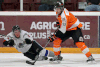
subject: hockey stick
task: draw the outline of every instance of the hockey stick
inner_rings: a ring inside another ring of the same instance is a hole
[[[27,60],[26,63],[29,64],[34,65],[38,59],[39,57],[39,55],[37,55],[37,57],[35,61],[33,62],[31,62]],[[44,49],[45,49],[48,44],[49,44],[50,40],[49,40],[45,46]],[[58,31],[59,27],[59,25],[57,28]],[[54,35],[56,32],[55,30]]]
[[[26,63],[29,64],[34,65],[38,59],[39,57],[39,55],[37,55],[37,57],[34,62],[31,62],[27,60]],[[51,41],[49,40],[43,49],[45,49],[49,43]],[[41,52],[41,51],[40,50],[40,52]]]

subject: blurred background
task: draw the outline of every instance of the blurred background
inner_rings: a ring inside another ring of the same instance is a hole
[[[82,28],[85,41],[86,45],[90,48],[95,48],[90,50],[91,51],[95,53],[100,53],[100,12],[100,0],[0,0],[0,28],[1,26],[0,34],[5,34],[5,35],[11,32],[12,26],[17,25],[18,25],[23,29],[29,32],[33,35],[33,38],[43,46],[45,46],[47,38],[48,31],[50,35],[53,31],[54,33],[55,23],[56,17],[55,17],[54,6],[57,2],[58,1],[60,1],[64,3],[64,8],[68,9],[68,11],[69,11],[78,18],[83,25],[83,28]],[[68,39],[66,42],[62,43],[62,47],[64,48],[62,52],[68,52],[67,48],[77,48],[76,45],[73,45],[73,41],[72,39]],[[3,37],[1,37],[0,40],[0,52],[18,52],[18,51],[12,48],[12,50],[9,46],[9,48],[7,48],[2,44],[3,40]],[[51,42],[48,46],[48,47],[52,47],[54,45],[50,45],[52,44]],[[81,52],[82,51],[76,50],[76,52]],[[93,12],[85,12],[87,11],[95,11]],[[47,28],[49,28],[50,26],[50,30],[46,29]],[[72,53],[74,53],[75,51],[74,49]],[[46,23],[48,26],[46,28]],[[35,28],[34,26],[36,26],[36,30]],[[44,27],[45,29],[41,28]],[[42,12],[45,11],[47,12]],[[1,48],[4,47],[6,48]],[[32,26],[32,30],[31,28]],[[98,47],[99,49],[97,49]],[[26,12],[23,12],[24,11]],[[51,11],[53,12],[50,12]]]
[[[100,0],[97,0],[97,3],[92,2],[91,3],[92,0],[0,0],[0,11],[53,11],[54,5],[57,1],[62,1],[64,3],[64,7],[68,9],[70,11],[85,11],[86,7],[93,4],[98,5],[99,5],[99,2]],[[94,11],[98,11],[100,10],[96,10]],[[96,2],[96,0],[93,0],[94,1]]]

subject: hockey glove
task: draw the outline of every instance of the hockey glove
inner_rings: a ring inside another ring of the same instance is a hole
[[[26,44],[31,44],[33,42],[31,40],[26,38],[25,40]]]
[[[50,42],[53,42],[56,38],[56,36],[55,35],[51,35],[51,37],[48,37],[48,42],[50,39]]]
[[[56,26],[60,28],[60,23],[58,22],[56,22]]]
[[[4,40],[3,43],[3,45],[7,46],[9,44],[8,41]]]
[[[10,40],[8,41],[10,42],[8,42],[10,46],[13,46],[14,44],[14,40],[12,39]]]

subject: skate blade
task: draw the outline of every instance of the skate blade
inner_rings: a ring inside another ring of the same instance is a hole
[[[96,61],[89,61],[88,64],[96,64]]]
[[[58,64],[62,62],[59,60],[55,61],[51,61],[48,63],[54,64]]]

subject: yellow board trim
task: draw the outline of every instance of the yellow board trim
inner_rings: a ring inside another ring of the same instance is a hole
[[[18,50],[13,47],[0,47],[0,53],[21,53],[17,51]],[[61,48],[62,53],[82,53],[80,49],[78,48]],[[90,52],[96,54],[100,54],[100,48],[89,48]],[[49,47],[48,47],[45,49],[53,51],[53,48]]]

